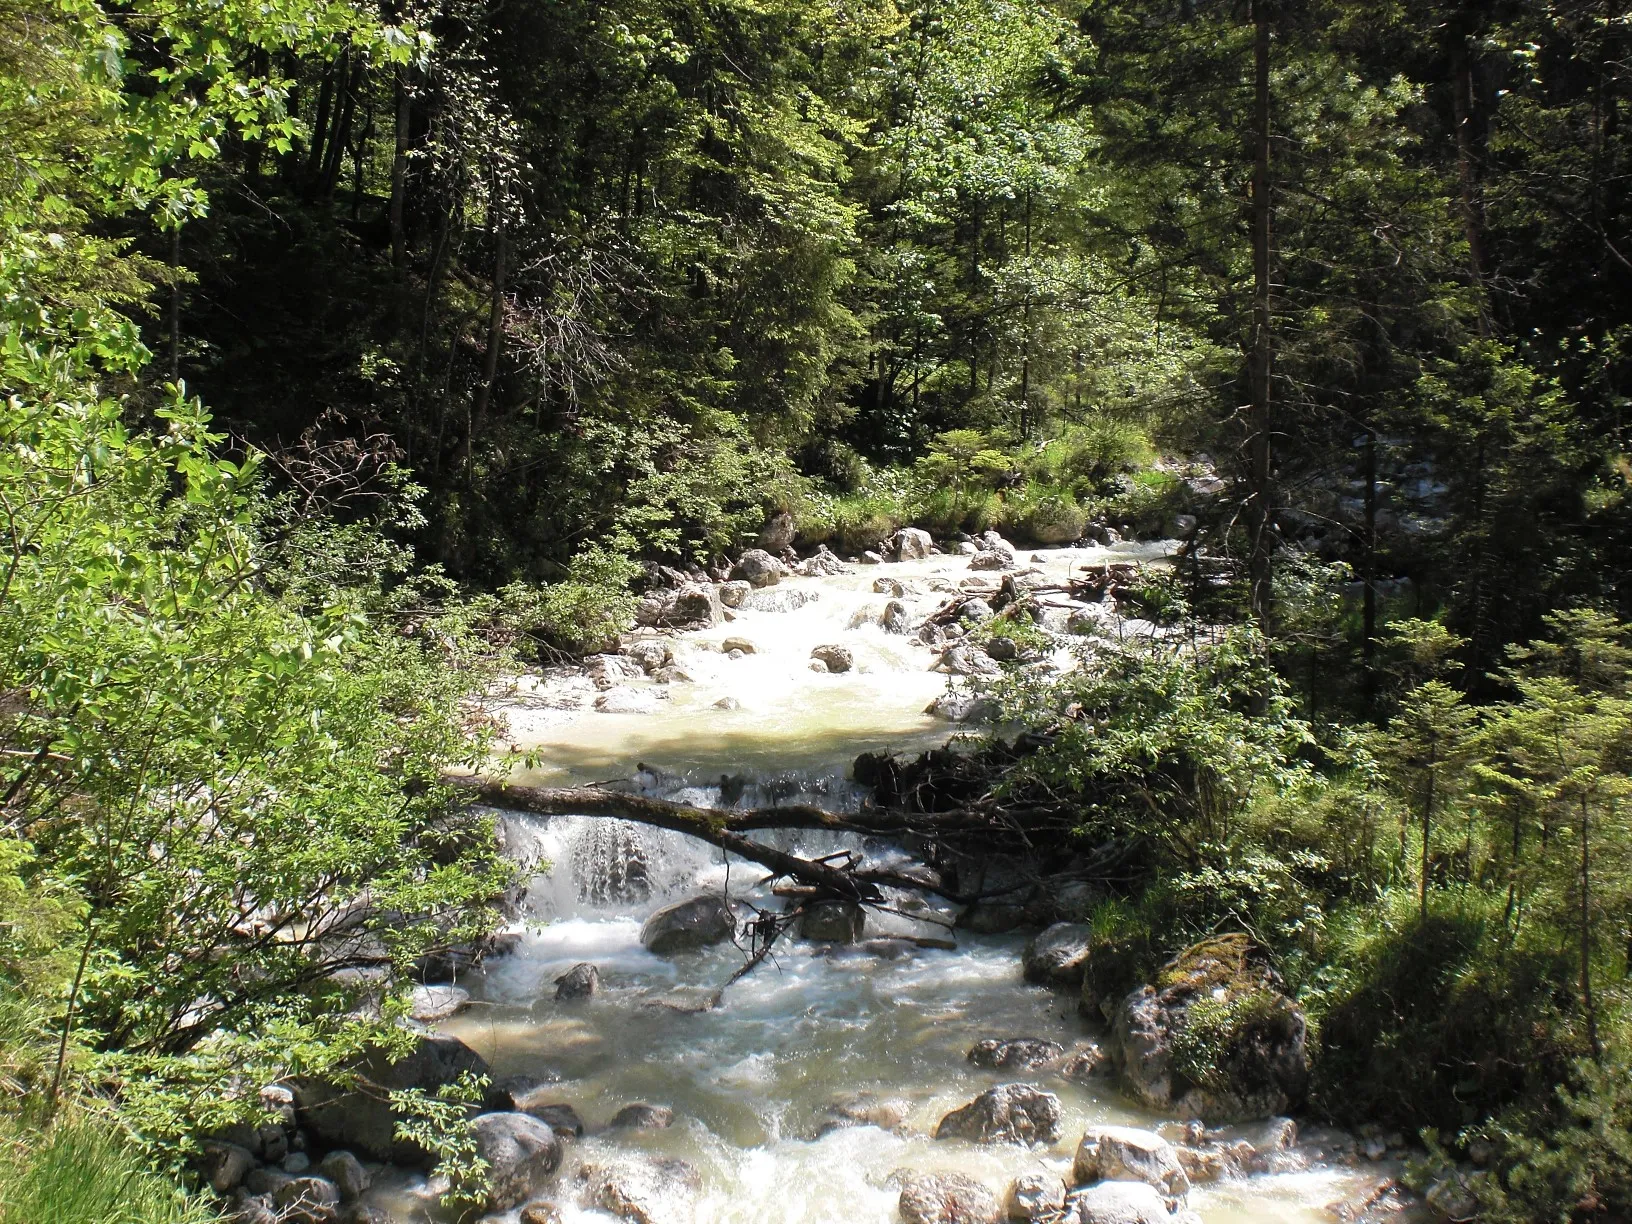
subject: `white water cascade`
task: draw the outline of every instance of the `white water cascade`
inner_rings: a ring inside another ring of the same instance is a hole
[[[1121,1100],[1110,1080],[1075,1083],[1049,1074],[979,1070],[965,1056],[983,1037],[1044,1037],[1072,1047],[1096,1037],[1069,995],[1022,982],[1019,936],[958,936],[956,951],[918,949],[898,940],[841,949],[792,941],[726,992],[721,1008],[692,1015],[672,1007],[702,1000],[742,965],[745,951],[729,944],[666,960],[646,952],[637,938],[644,916],[672,899],[724,888],[754,906],[781,906],[762,884],[763,871],[684,836],[602,818],[505,816],[510,850],[547,862],[530,882],[521,948],[468,983],[476,1004],[442,1026],[488,1057],[496,1079],[519,1074],[550,1082],[552,1099],[574,1106],[588,1127],[559,1174],[557,1206],[568,1224],[616,1220],[587,1201],[575,1168],[644,1156],[684,1160],[696,1173],[695,1185],[651,1224],[895,1224],[899,1171],[956,1171],[979,1179],[1000,1195],[1014,1177],[1042,1169],[1068,1176],[1076,1139],[1090,1122],[1159,1123]],[[879,626],[887,594],[872,590],[880,576],[904,583],[914,619],[934,608],[947,588],[971,577],[962,558],[940,557],[782,584],[818,597],[793,611],[742,611],[734,623],[674,640],[675,664],[688,674],[649,714],[598,714],[587,682],[540,686],[512,717],[512,738],[550,762],[536,780],[549,783],[607,781],[699,805],[742,807],[806,801],[840,811],[860,801],[844,772],[858,752],[887,748],[908,752],[944,742],[957,728],[922,713],[947,684],[928,650]],[[1196,1188],[1189,1203],[1207,1224],[1326,1221],[1325,1205],[1354,1197],[1363,1175],[1346,1167],[1315,1167]],[[991,1085],[1023,1078],[1059,1095],[1065,1118],[1060,1146],[1038,1151],[930,1139],[938,1119]],[[950,910],[906,908],[899,914],[868,914],[868,933],[944,934]],[[782,833],[778,844],[814,856],[845,848],[876,857],[902,857],[897,848],[821,835]],[[607,1130],[612,1115],[636,1100],[673,1108],[674,1126],[656,1131]],[[886,1103],[901,1125],[823,1128],[837,1102]],[[581,960],[598,966],[602,990],[589,1000],[556,1002],[552,980]],[[817,674],[807,664],[814,645],[848,646],[857,666],[845,675]],[[1050,550],[1038,566],[1057,576],[1107,550]],[[719,649],[726,637],[748,637],[755,652],[733,659]]]

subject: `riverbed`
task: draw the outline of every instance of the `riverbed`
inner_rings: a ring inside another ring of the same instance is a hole
[[[641,1154],[683,1160],[696,1171],[696,1184],[670,1207],[694,1224],[890,1224],[897,1219],[898,1171],[957,1171],[981,1180],[1000,1196],[1012,1178],[1041,1169],[1068,1176],[1076,1141],[1089,1123],[1165,1124],[1129,1106],[1109,1080],[983,1070],[968,1063],[967,1050],[982,1038],[1039,1037],[1078,1047],[1097,1038],[1071,994],[1023,982],[1019,963],[1024,936],[956,936],[956,951],[879,941],[850,948],[786,941],[709,1011],[688,1012],[742,965],[746,952],[730,944],[666,959],[647,952],[638,941],[642,919],[667,901],[724,888],[747,905],[776,908],[759,868],[680,836],[596,818],[504,816],[508,844],[542,863],[529,888],[519,948],[467,983],[474,1005],[441,1025],[489,1059],[496,1080],[514,1074],[548,1082],[550,1098],[575,1107],[587,1133],[568,1149],[557,1205],[567,1224],[616,1219],[581,1202],[573,1169]],[[914,623],[955,591],[1002,576],[970,573],[967,558],[943,556],[779,583],[790,610],[738,610],[731,624],[665,638],[686,681],[627,683],[649,699],[650,713],[599,713],[590,683],[562,675],[524,687],[510,708],[510,741],[541,762],[525,780],[551,784],[609,782],[703,806],[811,802],[839,811],[860,801],[846,769],[860,751],[922,751],[961,730],[924,712],[950,681],[930,669],[937,653],[880,623],[895,582]],[[1328,1204],[1354,1199],[1379,1180],[1375,1170],[1291,1159],[1283,1171],[1195,1188],[1189,1204],[1209,1224],[1329,1221]],[[1061,1142],[1049,1151],[931,1139],[937,1120],[991,1085],[1019,1080],[1057,1094],[1064,1114]],[[1162,556],[1159,544],[1110,549],[1021,550],[1019,564],[1057,582],[1082,565]],[[867,935],[947,935],[950,907],[907,916],[869,913]],[[823,834],[775,835],[781,846],[812,855],[844,847],[883,859],[900,851]],[[555,1001],[553,979],[585,960],[599,967],[601,991],[590,1000]],[[650,1131],[608,1130],[613,1114],[634,1101],[673,1109],[673,1126]],[[811,671],[810,650],[827,643],[848,647],[856,665],[843,675]],[[871,1111],[884,1125],[834,1126],[837,1114]],[[726,654],[727,638],[748,638],[753,653]]]

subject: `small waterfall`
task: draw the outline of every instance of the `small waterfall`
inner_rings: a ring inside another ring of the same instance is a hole
[[[637,826],[621,821],[589,821],[573,844],[572,870],[577,882],[580,901],[592,907],[603,908],[611,905],[646,901],[651,895],[647,847]]]

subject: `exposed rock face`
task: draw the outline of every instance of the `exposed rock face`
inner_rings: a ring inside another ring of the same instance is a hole
[[[942,656],[939,666],[953,675],[970,676],[997,676],[1002,674],[1001,666],[982,650],[970,644],[960,642],[947,650]]]
[[[758,541],[760,549],[773,553],[779,553],[792,546],[796,533],[796,525],[792,515],[785,511],[770,517],[759,532]]]
[[[1048,1224],[1059,1219],[1065,1208],[1066,1186],[1059,1177],[1045,1173],[1033,1173],[1017,1178],[1010,1186],[1005,1197],[1004,1213],[1010,1224]]]
[[[861,938],[865,928],[865,910],[855,902],[833,900],[810,903],[800,918],[799,933],[801,938],[818,942],[855,943]]]
[[[934,553],[933,541],[929,533],[921,529],[908,527],[897,532],[891,543],[891,549],[897,560],[904,561],[926,559]]]
[[[694,1217],[694,1198],[702,1182],[695,1169],[684,1161],[658,1158],[636,1158],[609,1164],[588,1164],[580,1168],[578,1177],[585,1187],[585,1198],[595,1206],[633,1224],[692,1224]]]
[[[582,1137],[585,1128],[581,1118],[571,1105],[562,1103],[549,1103],[547,1104],[530,1105],[523,1111],[547,1124],[558,1137],[564,1140],[569,1138],[574,1139]]]
[[[757,588],[778,584],[785,573],[783,565],[774,556],[762,549],[749,549],[739,558],[730,575],[732,581],[744,581]]]
[[[614,1129],[655,1130],[666,1129],[672,1125],[674,1116],[671,1108],[636,1101],[619,1110],[609,1124]]]
[[[735,934],[736,920],[730,901],[718,894],[704,894],[669,905],[653,913],[645,922],[640,933],[641,943],[654,954],[667,956],[729,940]]]
[[[1060,1105],[1056,1096],[1022,1084],[1009,1084],[992,1088],[943,1118],[935,1131],[935,1139],[962,1138],[977,1142],[1003,1142],[1025,1144],[1051,1144],[1059,1137]]]
[[[811,652],[811,658],[825,664],[828,670],[833,673],[842,673],[851,670],[854,664],[853,655],[849,649],[841,645],[828,644],[815,647]]]
[[[1001,1224],[1001,1207],[996,1197],[985,1185],[959,1174],[914,1174],[903,1177],[898,1209],[903,1224]]]
[[[874,593],[887,595],[895,599],[902,599],[905,595],[905,587],[900,581],[887,577],[879,577],[872,583],[872,589]]]
[[[1051,925],[1028,942],[1022,956],[1023,970],[1026,980],[1039,983],[1080,987],[1091,946],[1092,928],[1084,924],[1062,922]]]
[[[1079,1184],[1107,1181],[1138,1181],[1153,1186],[1169,1199],[1181,1199],[1190,1191],[1190,1181],[1172,1144],[1153,1132],[1128,1127],[1100,1126],[1089,1129],[1079,1144],[1073,1167],[1073,1180]]]
[[[1294,1003],[1280,992],[1271,972],[1253,962],[1253,950],[1245,935],[1225,935],[1196,944],[1165,965],[1159,976],[1160,988],[1146,985],[1125,996],[1115,1014],[1110,1047],[1128,1091],[1147,1106],[1209,1121],[1245,1120],[1284,1113],[1304,1099],[1309,1075],[1305,1019]],[[1208,1047],[1222,1051],[1209,1067],[1187,1065],[1175,1052],[1175,1041],[1194,1022],[1208,1025]]]
[[[376,1050],[363,1059],[357,1070],[372,1086],[369,1092],[342,1090],[324,1081],[304,1078],[293,1081],[295,1101],[303,1127],[325,1148],[344,1148],[361,1153],[369,1159],[414,1167],[429,1167],[435,1159],[416,1145],[395,1139],[396,1118],[391,1109],[387,1094],[399,1089],[418,1088],[429,1094],[456,1081],[465,1072],[486,1076],[490,1072],[485,1060],[456,1038],[433,1034],[420,1036],[413,1052],[393,1064]]]
[[[555,978],[555,998],[562,1001],[589,998],[599,991],[599,970],[593,963],[581,962],[573,966],[565,973]]]
[[[560,1165],[562,1158],[562,1144],[547,1124],[525,1113],[495,1113],[478,1116],[471,1126],[478,1153],[489,1165],[488,1208],[493,1211],[508,1211],[535,1197]]]
[[[411,994],[409,1016],[420,1023],[434,1023],[452,1016],[465,1009],[470,1003],[470,993],[461,987],[450,985],[417,986]]]
[[[1163,1198],[1154,1188],[1142,1182],[1122,1181],[1106,1181],[1072,1196],[1071,1204],[1074,1214],[1067,1218],[1082,1224],[1176,1224]]]
[[[1047,1065],[1060,1059],[1065,1053],[1064,1047],[1056,1042],[1033,1038],[1012,1038],[1008,1039],[987,1039],[976,1043],[967,1054],[968,1061],[977,1066],[992,1069],[1025,1069]]]
[[[720,600],[724,607],[734,609],[740,607],[753,589],[750,583],[739,580],[733,580],[722,584],[719,589]]]
[[[910,631],[911,619],[905,604],[899,599],[892,599],[886,605],[882,614],[881,623],[886,632],[904,635]]]

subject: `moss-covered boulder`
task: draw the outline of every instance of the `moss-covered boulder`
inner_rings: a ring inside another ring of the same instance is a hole
[[[1155,982],[1126,994],[1115,1012],[1109,1046],[1126,1091],[1149,1108],[1209,1121],[1245,1120],[1281,1114],[1301,1103],[1308,1089],[1307,1021],[1244,934],[1228,934],[1199,942],[1164,965]]]

